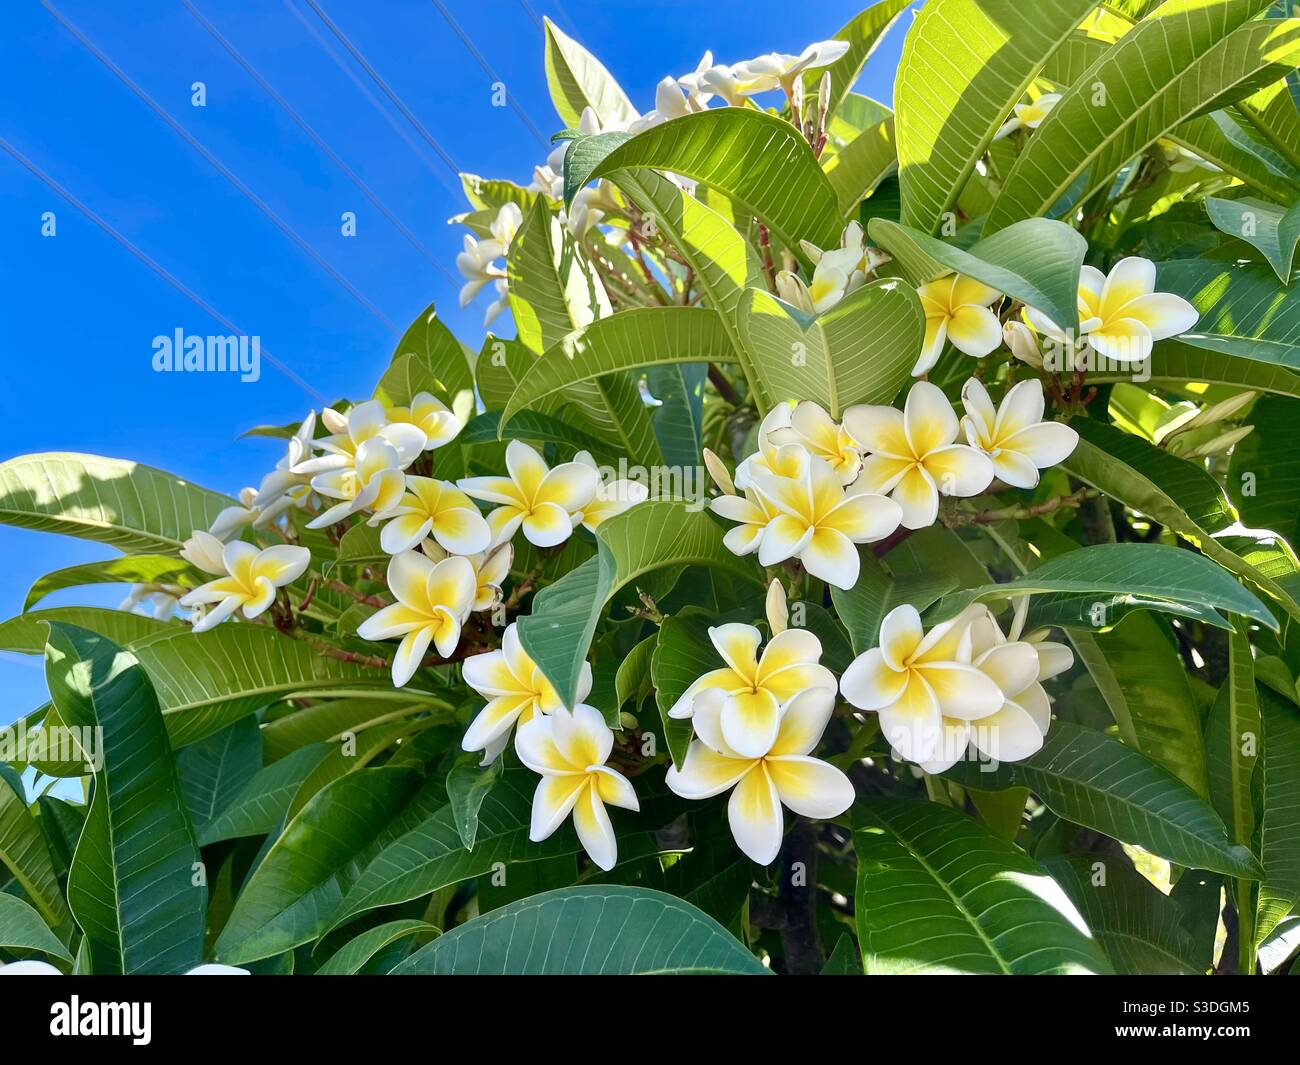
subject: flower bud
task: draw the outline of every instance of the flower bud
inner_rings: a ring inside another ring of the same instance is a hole
[[[787,596],[783,586],[778,578],[774,578],[769,587],[766,597],[765,608],[766,615],[773,637],[788,629],[788,615]]]
[[[1035,336],[1028,326],[1021,322],[1012,320],[1006,323],[1003,330],[1003,338],[1006,345],[1015,357],[1031,366],[1042,369],[1043,359]]]

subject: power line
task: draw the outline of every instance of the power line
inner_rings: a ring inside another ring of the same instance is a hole
[[[366,184],[323,140],[307,122],[298,114],[281,94],[277,92],[194,5],[190,0],[181,0],[185,7],[193,16],[262,89],[274,100],[315,144],[353,183],[423,257],[454,285],[460,284],[440,260],[436,258]]]
[[[329,17],[315,0],[304,0],[307,4],[384,93],[403,116],[417,131],[459,181],[461,172],[449,155],[423,125],[341,30]]]
[[[454,19],[441,0],[432,0],[433,5],[438,9],[447,23],[482,69],[493,83],[504,85],[503,81],[496,74],[469,37]],[[509,105],[543,148],[549,151],[550,143],[515,99],[514,94],[508,91],[506,97]]]
[[[48,175],[16,148],[0,137],[0,147],[48,187],[74,207],[138,260],[233,334],[242,337],[248,335],[192,290],[130,241],[73,194]],[[327,404],[328,400],[288,366],[262,348],[261,355],[290,380],[301,388],[318,403]]]
[[[42,5],[93,55],[175,132],[203,156],[206,161],[225,177],[266,217],[286,236],[392,332],[399,332],[395,324],[320,255],[245,184],[179,123],[175,120],[106,55],[46,0],[41,0]]]
[[[519,1],[525,12],[538,28],[544,30],[544,22],[538,15],[527,0],[519,0]]]

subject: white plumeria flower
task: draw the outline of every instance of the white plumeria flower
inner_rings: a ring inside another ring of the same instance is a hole
[[[742,96],[750,96],[779,87],[789,93],[795,80],[805,72],[832,64],[848,51],[848,41],[830,40],[811,44],[797,56],[779,53],[770,53],[733,66],[731,74],[736,83],[733,91]]]
[[[599,525],[610,518],[625,511],[648,498],[649,490],[647,486],[637,481],[623,478],[612,480],[606,483],[598,479],[598,486],[593,497],[583,509],[582,526],[594,533]],[[575,454],[575,461],[588,466],[599,473],[599,467],[590,453],[584,450]]]
[[[815,265],[811,284],[805,287],[800,279],[784,271],[777,279],[779,293],[784,283],[796,296],[792,299],[783,292],[782,297],[811,313],[819,313],[828,309],[865,283],[867,275],[889,260],[889,256],[865,244],[864,232],[860,223],[853,220],[843,231],[840,247],[823,251],[806,241],[801,241],[801,248]]]
[[[222,558],[224,546],[223,542],[208,532],[196,529],[182,546],[179,552],[180,556],[195,567],[213,575],[225,575],[227,571]]]
[[[240,505],[228,507],[219,512],[209,528],[209,532],[222,542],[226,542],[239,534],[242,529],[257,522],[261,515],[260,509],[255,504],[257,493],[254,489],[246,488],[240,491]]]
[[[838,769],[812,755],[830,719],[835,701],[834,688],[808,688],[793,696],[783,708],[774,741],[758,757],[745,756],[728,743],[721,726],[722,700],[716,697],[703,698],[693,721],[695,734],[680,770],[670,766],[665,782],[673,792],[687,799],[705,799],[734,788],[728,803],[729,824],[738,848],[757,864],[768,865],[778,856],[784,830],[783,805],[803,817],[823,819],[839,816],[853,804],[854,790],[848,778]]]
[[[742,84],[736,76],[734,69],[731,65],[712,65],[700,73],[696,82],[701,90],[720,97],[730,106],[746,106],[748,102],[746,93],[742,91]]]
[[[509,573],[513,558],[513,546],[507,542],[491,550],[462,556],[468,560],[475,571],[476,591],[472,612],[481,612],[493,609],[503,598],[502,584]],[[450,554],[433,540],[425,540],[421,546],[422,553],[438,562]]]
[[[487,329],[499,316],[509,309],[509,292],[508,283],[505,278],[498,278],[494,282],[495,299],[488,306],[485,312],[482,328]]]
[[[311,560],[310,551],[305,547],[282,545],[261,549],[242,541],[235,541],[222,548],[222,565],[225,575],[190,591],[179,600],[181,606],[188,608],[216,604],[214,608],[194,622],[193,631],[202,632],[212,628],[238,610],[250,621],[264,612],[273,603],[278,588],[289,585],[305,572]]]
[[[119,604],[118,610],[133,611],[138,607],[144,607],[147,614],[157,620],[166,620],[171,617],[184,589],[174,585],[167,585],[136,583],[131,586],[125,599]]]
[[[277,463],[275,469],[262,480],[253,504],[263,512],[258,524],[267,524],[274,519],[267,514],[277,515],[290,506],[297,505],[295,500],[285,501],[293,490],[304,485],[309,478],[302,474],[294,473],[294,468],[311,458],[317,413],[313,410],[308,413],[287,443],[286,453]]]
[[[944,717],[967,721],[985,718],[999,709],[1005,697],[993,679],[972,665],[972,623],[982,608],[973,608],[925,633],[917,609],[906,603],[887,613],[881,624],[879,645],[856,657],[840,680],[840,692],[858,709],[879,712],[881,732],[901,759],[923,764],[935,758],[942,749]]]
[[[755,473],[764,473],[781,477],[801,477],[804,472],[808,451],[801,443],[778,443],[775,436],[778,430],[792,426],[794,405],[787,403],[778,403],[763,419],[756,434],[756,440],[759,450],[743,459],[737,466],[735,473],[735,486],[742,490],[749,488]]]
[[[318,473],[312,478],[311,487],[318,495],[340,500],[306,524],[311,529],[326,527],[367,509],[383,512],[396,507],[402,498],[406,481],[399,452],[383,438],[376,437],[361,442],[355,457],[355,464]]]
[[[520,644],[515,623],[511,623],[504,632],[500,649],[467,658],[462,666],[465,683],[488,701],[471,724],[462,741],[464,751],[485,751],[484,765],[490,762],[504,749],[514,725],[530,722],[535,716],[553,714],[564,706],[552,684]],[[578,679],[576,702],[580,704],[589,695],[592,684],[592,671],[589,663],[584,662]]]
[[[792,444],[800,446],[811,455],[821,458],[829,464],[844,485],[850,484],[856,479],[861,468],[862,456],[856,442],[843,426],[835,422],[825,410],[814,401],[805,400],[797,403],[789,414],[788,422],[769,431],[768,439],[777,446]]]
[[[1118,261],[1107,276],[1091,265],[1081,270],[1078,303],[1079,328],[1078,337],[1103,356],[1117,363],[1142,362],[1149,356],[1154,342],[1176,336],[1193,328],[1200,316],[1194,306],[1176,294],[1155,292],[1156,270],[1153,261],[1140,257],[1126,257]],[[1025,316],[1036,329],[1061,343],[1071,343],[1070,335],[1042,312],[1026,307]]]
[[[957,274],[951,274],[921,286],[916,290],[927,319],[923,349],[911,374],[918,377],[928,372],[937,363],[947,340],[960,351],[973,357],[987,356],[998,347],[1002,340],[1002,325],[990,305],[1002,297],[1000,292],[974,279]]]
[[[420,430],[425,436],[424,450],[431,451],[450,443],[459,433],[473,411],[473,395],[471,390],[465,390],[453,398],[454,410],[449,410],[443,402],[429,392],[421,391],[412,397],[409,406],[397,406],[385,408],[384,413],[390,435],[393,426],[410,425]]]
[[[521,527],[527,540],[536,547],[552,547],[564,542],[582,520],[584,508],[592,501],[600,479],[593,468],[580,462],[563,463],[552,470],[533,448],[519,440],[510,440],[506,453],[507,477],[486,476],[461,479],[457,485],[471,497],[499,505],[488,515],[494,545],[504,543]]]
[[[489,227],[492,237],[480,241],[471,234],[464,235],[463,250],[456,257],[457,268],[466,280],[460,291],[459,302],[462,308],[466,307],[489,282],[504,279],[507,271],[494,261],[505,255],[522,222],[522,212],[518,204],[511,202],[501,206]]]
[[[403,637],[392,662],[393,683],[397,688],[405,685],[419,667],[430,644],[445,658],[454,652],[460,639],[461,627],[475,600],[477,588],[473,567],[464,557],[454,556],[435,562],[414,550],[393,556],[387,571],[388,586],[399,602],[379,610],[358,627],[358,637],[379,641]]]
[[[1035,333],[1025,323],[1013,319],[1006,322],[1003,328],[1003,341],[1015,358],[1037,369],[1042,369],[1044,365],[1043,356]]]
[[[564,191],[564,181],[562,172],[557,172],[548,165],[534,167],[533,179],[526,188],[530,191],[542,194],[553,200],[562,198]],[[567,147],[567,142],[563,142],[562,146]]]
[[[916,382],[909,391],[903,412],[889,406],[857,405],[846,410],[843,424],[868,454],[859,477],[848,491],[887,494],[902,507],[901,525],[912,530],[933,525],[938,513],[939,495],[966,497],[985,491],[995,475],[991,459],[973,447],[954,443],[959,429],[958,419],[942,390],[929,382]]]
[[[999,129],[993,139],[998,141],[1019,128],[1036,129],[1060,101],[1061,93],[1044,93],[1035,100],[1024,104],[1018,103],[1014,106],[1012,115]]]
[[[1157,138],[1156,146],[1166,162],[1170,171],[1177,173],[1184,173],[1199,169],[1215,172],[1221,172],[1221,168],[1171,140],[1166,138]]]
[[[972,377],[963,387],[962,401],[966,414],[961,423],[968,443],[989,456],[998,479],[1010,486],[1027,489],[1035,487],[1040,479],[1039,470],[1058,464],[1072,453],[1078,442],[1078,432],[1061,422],[1043,421],[1045,402],[1041,382],[1036,378],[1020,382],[1008,391],[999,407],[995,408],[983,383]]]
[[[866,492],[847,493],[830,465],[816,456],[809,456],[803,477],[794,480],[756,473],[754,487],[759,496],[780,512],[765,525],[758,553],[760,565],[771,566],[796,557],[810,574],[840,589],[852,589],[860,573],[860,558],[854,545],[878,541],[896,531],[904,513],[898,503],[882,494]]]
[[[718,698],[719,725],[729,747],[748,757],[760,757],[776,740],[782,706],[798,693],[809,688],[820,688],[835,692],[836,682],[830,671],[819,663],[822,649],[819,639],[807,629],[788,629],[774,636],[760,655],[761,632],[752,625],[731,623],[709,628],[709,637],[726,666],[702,675],[683,692],[669,712],[671,719],[693,718],[701,695]]]
[[[405,491],[393,506],[374,515],[368,523],[374,525],[386,522],[380,534],[380,544],[384,551],[395,555],[412,549],[430,535],[443,548],[452,554],[470,555],[485,551],[491,542],[492,535],[488,525],[471,499],[455,486],[447,482],[420,476],[407,476],[405,480]]]
[[[713,94],[704,80],[708,71],[714,68],[713,55],[711,51],[706,50],[694,71],[684,75],[676,79],[678,86],[687,93],[688,99],[693,108],[697,110],[703,110],[711,100]]]
[[[780,580],[775,578],[770,582],[765,601],[765,613],[771,633],[775,637],[789,628],[788,601],[785,589]]]
[[[600,222],[605,212],[595,204],[602,202],[600,191],[595,188],[583,188],[576,193],[572,202],[564,213],[564,223],[574,237],[580,239],[586,235],[589,230]]]
[[[330,430],[330,435],[315,441],[313,446],[322,453],[293,466],[293,472],[315,476],[323,472],[339,470],[355,466],[360,448],[366,441],[379,440],[391,446],[397,454],[399,469],[405,469],[426,449],[428,438],[420,426],[411,422],[392,421],[381,400],[373,399],[353,406],[345,416],[327,407],[322,413],[322,420]]]
[[[605,804],[635,811],[640,807],[633,785],[621,773],[605,764],[613,748],[614,736],[598,709],[579,704],[572,713],[560,707],[552,715],[536,717],[519,727],[516,748],[522,763],[542,777],[534,794],[529,837],[535,843],[549,838],[571,814],[580,843],[595,864],[605,872],[613,868],[617,861],[617,841]]]

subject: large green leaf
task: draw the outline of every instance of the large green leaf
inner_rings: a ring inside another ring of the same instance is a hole
[[[71,963],[73,959],[66,947],[51,931],[37,911],[16,896],[0,891],[0,949],[7,951],[38,951],[51,957]]]
[[[891,113],[857,136],[836,153],[823,160],[823,169],[836,194],[841,211],[847,214],[859,201],[872,192],[879,183],[897,167],[896,140],[896,120]]]
[[[659,365],[734,361],[734,349],[717,311],[693,307],[660,307],[628,310],[594,322],[566,336],[532,365],[516,389],[502,415],[502,422],[510,422],[519,412],[546,397],[611,374]]]
[[[461,393],[473,390],[474,382],[464,348],[437,315],[434,305],[430,304],[416,318],[398,342],[389,369],[381,379],[375,394],[389,405],[407,405],[416,392],[429,391],[449,407]]]
[[[330,751],[330,746],[322,742],[302,747],[258,771],[200,833],[200,843],[205,846],[224,840],[269,833],[284,820],[290,804],[305,779]]]
[[[611,885],[564,888],[517,901],[459,927],[428,944],[392,971],[394,975],[438,974],[531,975],[765,974],[769,971],[739,941],[705,913],[672,896],[647,889]]]
[[[1063,223],[1041,218],[1024,220],[971,246],[967,251],[885,219],[872,219],[869,229],[873,240],[893,254],[913,282],[920,285],[952,271],[968,276],[1045,313],[1068,328],[1077,326],[1077,298],[1080,270],[1087,251],[1087,242],[1078,232]]]
[[[86,563],[55,570],[39,578],[30,588],[23,607],[24,611],[30,610],[33,605],[54,592],[65,588],[108,583],[179,584],[190,588],[210,579],[180,558],[162,555],[131,555],[104,561]]]
[[[201,836],[205,828],[237,798],[262,768],[262,737],[257,721],[252,716],[239,719],[226,728],[177,752],[176,764],[186,808],[196,832]]]
[[[1267,395],[1258,400],[1252,408],[1248,420],[1255,430],[1234,447],[1226,483],[1244,524],[1251,528],[1273,530],[1293,545],[1300,542],[1300,450],[1294,446],[1297,415],[1300,411],[1300,405],[1290,399]]]
[[[24,794],[15,788],[6,775],[0,775],[0,870],[8,873],[23,891],[49,928],[66,937],[72,930],[71,916],[55,871],[48,844],[40,823],[29,809]]]
[[[1028,5],[1018,0],[931,0],[921,7],[904,43],[895,89],[903,223],[932,233],[955,203],[980,157],[1044,64],[1094,6],[1089,0],[1074,0]]]
[[[1300,397],[1300,372],[1237,354],[1207,350],[1177,341],[1168,340],[1159,343],[1151,368],[1150,384],[1180,390],[1197,383],[1217,384],[1292,397]],[[1133,372],[1111,371],[1089,373],[1088,380],[1092,383],[1131,381]]]
[[[1099,855],[1048,858],[1043,865],[1078,908],[1117,973],[1139,975],[1202,975],[1204,971],[1196,963],[1196,945],[1181,922],[1178,904],[1160,892],[1122,857]]]
[[[608,297],[598,276],[544,202],[539,201],[526,217],[509,250],[508,265],[511,307],[520,340],[543,359],[569,334],[611,314]],[[616,444],[631,461],[654,463],[661,457],[649,415],[634,378],[625,373],[612,373],[576,384],[567,390],[564,397],[580,411],[584,428]]]
[[[740,330],[760,381],[777,401],[811,398],[839,419],[846,407],[858,403],[889,404],[910,377],[924,339],[925,314],[913,290],[893,278],[863,285],[823,313],[811,317],[762,290],[754,289],[741,309]]]
[[[1288,165],[1246,134],[1226,111],[1216,111],[1184,122],[1169,132],[1168,139],[1270,198],[1290,202],[1300,189],[1300,179],[1290,173]]]
[[[828,118],[833,117],[858,80],[864,66],[884,36],[891,30],[911,0],[880,0],[863,10],[842,27],[831,39],[847,42],[850,48],[829,67],[806,71],[803,77],[805,94],[808,99],[816,99],[824,75],[830,75],[830,98],[827,112]]]
[[[1245,633],[1231,633],[1228,646],[1228,673],[1211,710],[1207,724],[1205,741],[1209,758],[1209,795],[1235,842],[1250,845],[1255,833],[1256,822],[1253,778],[1262,741],[1262,725],[1250,645]]]
[[[868,974],[1084,974],[1109,972],[1107,961],[1071,901],[1035,860],[979,823],[945,806],[914,800],[874,798],[853,808],[854,844],[858,865],[855,911],[864,968]]]
[[[649,168],[684,175],[726,195],[739,209],[764,221],[779,242],[794,251],[802,238],[823,249],[838,246],[844,224],[835,192],[801,133],[789,122],[753,108],[726,107],[710,109],[671,120],[632,136],[620,133],[599,134],[574,141],[565,157],[565,195],[568,202],[579,189],[594,179],[613,176],[618,170]]]
[[[277,955],[321,936],[359,871],[353,863],[397,816],[420,782],[417,773],[406,767],[368,768],[343,776],[319,792],[285,828],[240,893],[214,949],[214,959],[230,964],[241,964]]]
[[[1277,81],[1238,103],[1236,109],[1273,148],[1295,168],[1300,168],[1300,109],[1292,95],[1289,83],[1292,79]]]
[[[1268,203],[1253,197],[1230,200],[1208,196],[1204,202],[1210,219],[1221,232],[1246,241],[1263,254],[1284,286],[1290,282],[1294,254],[1300,238],[1300,200],[1288,207]]]
[[[60,621],[94,631],[120,644],[127,644],[171,631],[178,633],[184,631],[179,624],[159,621],[147,616],[99,607],[57,607],[25,613],[0,623],[0,650],[32,655],[44,653],[48,633],[47,622]]]
[[[1300,61],[1300,22],[1285,20],[1246,21],[1266,5],[1258,0],[1225,0],[1209,5],[1200,0],[1169,0],[1110,48],[1070,87],[1028,141],[1005,180],[984,227],[990,233],[1019,220],[1047,212],[1081,178],[1084,197],[1106,185],[1127,161],[1185,120],[1229,104],[1283,76]]]
[[[518,439],[535,445],[560,444],[568,454],[585,449],[598,459],[603,458],[616,462],[620,454],[617,447],[602,439],[588,434],[555,417],[534,410],[520,411],[505,423],[500,409],[487,411],[471,420],[458,438],[461,444],[495,443],[500,440]],[[340,545],[340,561],[343,561],[343,549],[349,536],[358,530],[369,526],[354,526],[344,537],[344,543]],[[541,362],[537,359],[534,366],[541,367]]]
[[[879,629],[885,615],[898,606],[909,604],[921,612],[957,586],[955,574],[938,567],[921,572],[893,574],[876,558],[870,547],[859,548],[860,576],[852,589],[830,588],[830,594],[839,618],[848,631],[854,653],[860,654],[878,645]]]
[[[195,529],[207,530],[222,508],[235,505],[235,501],[154,468],[128,461],[74,453],[45,453],[21,456],[0,464],[0,523],[75,536],[108,544],[126,552],[176,552]]]
[[[551,99],[561,120],[566,127],[577,128],[584,108],[591,107],[602,123],[626,124],[640,116],[614,78],[595,57],[547,18],[545,22],[546,43],[545,54],[545,69]]]
[[[711,566],[749,581],[761,581],[761,572],[750,562],[732,554],[722,543],[722,529],[708,514],[688,503],[651,499],[603,522],[597,532],[598,554],[537,595],[530,614],[517,619],[518,632],[523,647],[554,686],[566,706],[574,705],[579,674],[604,608],[615,592],[653,570],[690,564]]]
[[[1177,864],[1240,876],[1259,877],[1258,862],[1246,846],[1231,841],[1227,828],[1213,808],[1165,768],[1110,736],[1062,720],[1055,720],[1040,751],[1019,763],[960,763],[945,775],[967,786],[989,791],[1018,786],[1030,788],[1057,815],[1127,843],[1136,844]]]
[[[1267,689],[1260,689],[1259,700],[1264,732],[1262,765],[1263,807],[1260,829],[1260,852],[1264,875],[1259,886],[1256,932],[1256,944],[1264,941],[1284,918],[1300,904],[1300,707]]]
[[[46,657],[46,681],[62,721],[75,728],[96,730],[99,746],[93,797],[68,877],[68,902],[87,939],[96,972],[173,974],[187,971],[202,959],[207,891],[205,881],[195,875],[200,866],[198,846],[181,797],[181,791],[158,703],[145,670],[130,652],[87,630],[52,622]]]
[[[365,931],[347,943],[334,954],[317,970],[316,975],[353,975],[366,968],[374,958],[391,945],[404,939],[438,933],[437,927],[424,921],[408,918],[387,923]],[[365,970],[373,974],[373,970]]]

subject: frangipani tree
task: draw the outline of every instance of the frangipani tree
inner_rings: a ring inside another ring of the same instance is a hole
[[[404,335],[373,393],[260,434],[285,438],[284,460],[236,500],[125,460],[68,454],[25,455],[0,465],[0,521],[102,541],[121,556],[44,575],[0,634],[2,649],[44,656],[51,697],[6,734],[0,773],[0,960],[81,972],[186,972],[203,963],[262,972],[1279,972],[1291,965],[1300,913],[1300,732],[1294,419],[1300,408],[1300,306],[1293,259],[1300,228],[1300,20],[1263,1],[927,0],[907,32],[892,108],[852,91],[872,48],[906,5],[884,0],[801,53],[715,63],[664,80],[642,114],[597,59],[548,23],[544,62],[558,118],[554,151],[522,182],[465,175],[463,304],[489,293],[488,337],[473,351],[427,307]],[[40,606],[55,589],[130,582],[122,610]],[[81,782],[85,803],[27,792],[25,772]],[[584,953],[525,947],[528,943],[599,943]]]

